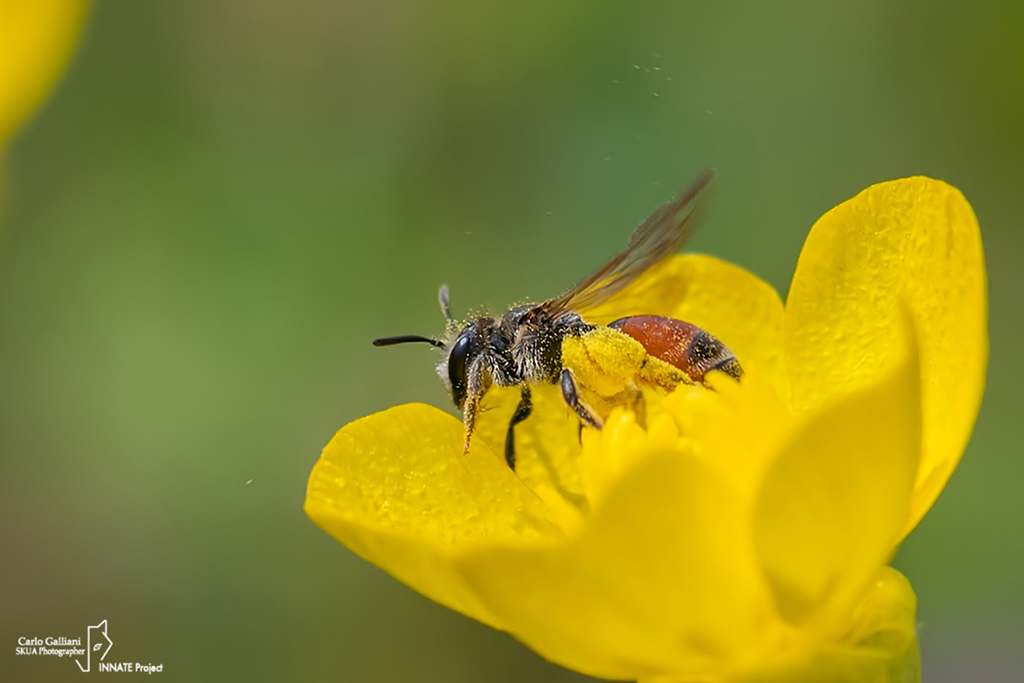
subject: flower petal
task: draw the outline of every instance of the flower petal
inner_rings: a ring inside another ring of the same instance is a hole
[[[463,429],[461,422],[434,407],[418,404],[399,406],[348,424],[329,442],[310,476],[304,510],[314,522],[362,557],[370,561],[429,598],[499,629],[502,623],[479,602],[455,570],[451,558],[466,547],[484,544],[519,545],[562,536],[544,505],[485,444],[476,442],[468,456],[462,453]]]
[[[566,407],[559,389],[553,383],[531,386],[533,410],[529,417],[515,427],[515,470],[519,479],[546,500],[562,499],[577,515],[587,507],[577,461],[580,450],[579,418]],[[503,454],[508,427],[513,413],[520,399],[521,391],[518,387],[505,388],[492,386],[483,397],[474,437],[486,442],[493,452]]]
[[[0,146],[41,101],[66,62],[83,21],[88,3],[81,0],[29,0],[18,2],[0,2]]]
[[[894,323],[901,305],[908,305],[919,333],[923,410],[923,445],[912,509],[904,534],[912,529],[936,499],[959,460],[971,433],[983,393],[988,348],[986,278],[979,227],[970,207],[959,191],[940,181],[918,177],[877,184],[829,212],[814,225],[802,251],[787,301],[785,347],[795,410],[809,410],[835,396],[872,383],[885,363],[897,327]]]
[[[602,306],[580,312],[589,323],[606,324],[624,316],[643,314],[656,314],[687,321],[704,329],[717,337],[735,353],[742,364],[754,364],[758,366],[784,400],[788,402],[789,391],[783,351],[783,307],[781,299],[772,287],[744,269],[711,256],[687,254],[667,259],[651,269]]]
[[[739,493],[745,514],[753,515],[752,507],[767,470],[777,456],[783,443],[790,437],[797,424],[773,388],[756,367],[747,371],[739,383],[721,373],[713,373],[708,380],[714,391],[709,391],[701,386],[680,386],[665,399],[664,406],[683,436],[691,440],[694,452],[730,482]]]
[[[746,677],[741,677],[737,683],[819,683],[824,680],[833,683],[921,683],[920,659],[916,633],[916,598],[908,581],[894,569],[886,566],[871,584],[859,603],[852,620],[856,627],[844,640],[844,644],[828,647],[818,646],[782,665],[765,667]]]
[[[757,663],[748,670],[725,678],[730,683],[896,683],[921,683],[920,659],[916,633],[916,598],[908,581],[898,571],[886,566],[863,594],[851,620],[853,627],[838,644],[796,646],[788,652]],[[667,676],[641,679],[639,683],[695,683],[692,677]]]
[[[706,465],[675,449],[652,452],[621,478],[580,534],[567,543],[522,551],[499,549],[468,554],[461,564],[472,586],[514,636],[551,660],[578,671],[606,678],[619,679],[681,671],[718,670],[724,662],[756,652],[756,641],[764,635],[770,604],[744,541],[744,518],[738,513],[733,491]]]
[[[853,627],[844,639],[861,648],[872,648],[887,655],[891,665],[892,681],[920,681],[920,664],[916,633],[916,596],[908,580],[899,572],[891,567],[885,567],[868,588],[857,607],[851,620]]]
[[[919,360],[905,317],[900,326],[907,334],[896,343],[905,352],[870,386],[831,402],[806,418],[767,472],[754,511],[754,532],[756,549],[782,615],[791,622],[830,638],[838,625],[844,623],[857,596],[891,556],[905,524],[920,452],[921,434]]]

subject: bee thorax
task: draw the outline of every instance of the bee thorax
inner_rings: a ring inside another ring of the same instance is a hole
[[[565,337],[578,335],[592,327],[583,322],[579,315],[573,312],[566,312],[552,318],[537,316],[523,316],[517,327],[512,352],[518,373],[524,381],[535,383],[551,383],[557,381],[563,368],[562,359],[562,342]]]

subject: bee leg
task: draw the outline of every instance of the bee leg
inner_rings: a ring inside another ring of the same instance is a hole
[[[646,400],[641,390],[638,388],[633,396],[632,408],[638,425],[645,430],[647,429],[647,419]]]
[[[597,429],[601,429],[603,425],[603,420],[580,398],[577,385],[571,369],[565,368],[561,374],[559,383],[562,395],[565,402],[580,418],[582,422],[591,427]]]
[[[479,396],[468,395],[463,404],[463,418],[465,430],[464,454],[469,454],[471,437],[475,426],[475,419],[479,404]]]
[[[521,392],[521,399],[514,413],[511,418],[506,437],[505,446],[505,458],[508,465],[514,472],[515,469],[515,449],[514,430],[516,425],[526,419],[532,412],[533,407],[531,393],[529,387],[523,386]]]
[[[465,428],[464,455],[469,453],[471,437],[474,430],[476,417],[478,411],[480,400],[485,390],[484,377],[478,364],[474,363],[469,370],[467,378],[467,393],[463,405],[463,420]]]

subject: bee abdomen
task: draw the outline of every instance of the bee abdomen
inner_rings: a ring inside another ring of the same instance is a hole
[[[737,379],[742,376],[742,369],[732,351],[710,333],[690,323],[668,317],[653,315],[640,315],[622,318],[609,324],[610,327],[630,336],[640,343],[650,355],[666,362],[681,370],[695,382],[703,382],[705,374],[713,370],[719,370]]]

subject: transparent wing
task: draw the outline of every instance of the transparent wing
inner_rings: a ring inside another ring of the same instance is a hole
[[[673,201],[662,205],[635,229],[626,248],[563,295],[542,304],[537,308],[551,314],[566,310],[576,310],[598,306],[623,289],[649,268],[667,256],[681,249],[697,229],[701,217],[704,192],[713,178],[713,171],[705,172]]]

